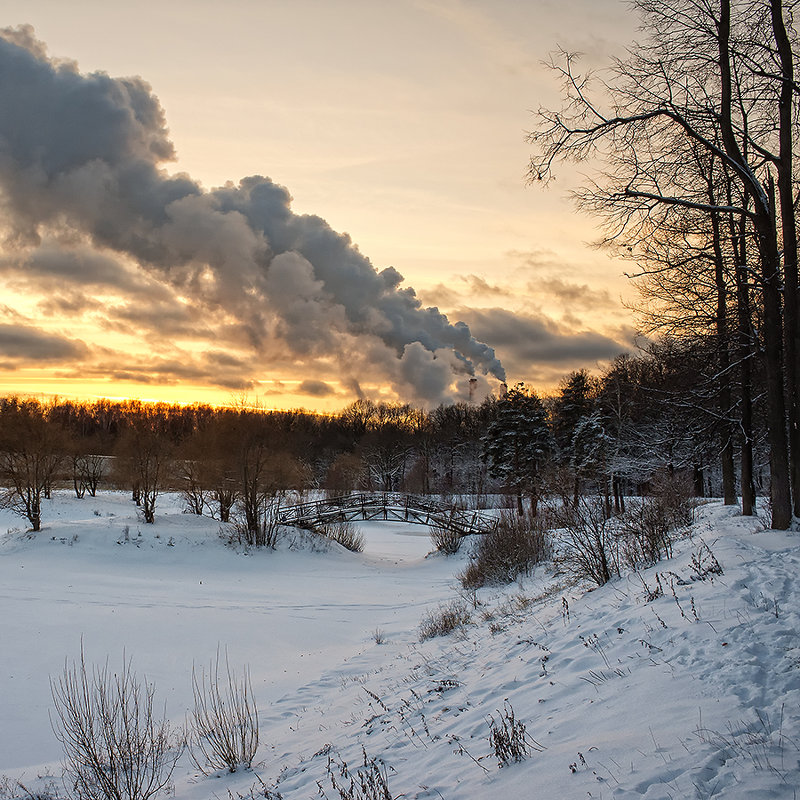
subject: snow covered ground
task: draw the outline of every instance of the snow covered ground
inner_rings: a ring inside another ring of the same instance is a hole
[[[344,762],[354,769],[366,756],[384,763],[392,797],[467,800],[482,798],[648,798],[796,798],[800,784],[800,540],[796,534],[761,530],[763,526],[715,503],[702,507],[692,537],[677,544],[675,558],[590,592],[565,585],[546,567],[519,584],[466,594],[473,621],[457,633],[419,643],[418,630],[423,615],[458,596],[457,574],[467,557],[425,556],[431,548],[426,529],[397,523],[365,523],[366,552],[355,555],[335,546],[327,552],[290,540],[277,551],[239,553],[221,544],[217,522],[181,513],[177,497],[160,499],[155,526],[140,523],[126,494],[109,493],[79,501],[64,492],[45,507],[43,532],[28,536],[19,519],[0,511],[0,561],[0,770],[7,795],[17,779],[34,789],[61,775],[61,749],[50,727],[50,681],[85,648],[87,662],[119,666],[125,653],[154,686],[175,725],[182,725],[190,706],[192,666],[207,664],[221,646],[234,666],[248,665],[260,711],[260,745],[253,771],[205,776],[183,755],[174,776],[176,798],[316,797],[320,781],[329,800],[339,800],[326,771]],[[526,760],[500,767],[491,747],[489,720],[512,711],[535,743]]]

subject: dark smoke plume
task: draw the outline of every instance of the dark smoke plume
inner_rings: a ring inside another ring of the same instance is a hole
[[[504,380],[504,370],[491,348],[475,339],[465,323],[452,323],[435,308],[425,308],[393,267],[378,272],[346,235],[338,234],[322,218],[292,213],[289,192],[266,177],[254,176],[208,191],[185,174],[167,174],[162,165],[175,158],[162,109],[150,86],[140,78],[112,78],[103,73],[81,74],[74,63],[50,59],[29,26],[0,31],[0,202],[11,239],[18,248],[35,248],[43,239],[65,229],[89,238],[94,246],[122,253],[211,312],[216,309],[234,316],[245,326],[252,346],[262,352],[268,344],[278,342],[297,359],[331,356],[343,364],[358,364],[391,384],[399,395],[427,403],[451,400],[454,381],[479,373]]]

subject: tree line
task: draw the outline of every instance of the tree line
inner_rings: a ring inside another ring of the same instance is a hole
[[[166,489],[182,491],[186,511],[236,523],[251,544],[269,543],[273,501],[290,491],[324,490],[334,495],[358,491],[399,491],[486,502],[489,495],[506,495],[511,506],[536,512],[540,497],[555,494],[574,504],[584,492],[600,493],[610,512],[624,510],[625,496],[643,493],[660,473],[685,477],[698,495],[719,494],[725,482],[723,461],[727,421],[719,417],[714,395],[703,388],[714,357],[713,343],[698,337],[692,341],[664,339],[644,353],[619,355],[598,377],[581,370],[568,374],[554,394],[542,397],[521,382],[478,404],[458,403],[425,411],[408,405],[356,400],[337,414],[222,407],[101,401],[86,403],[11,397],[0,399],[0,482],[5,487],[0,502],[27,519],[34,531],[41,527],[42,501],[57,487],[71,487],[77,497],[94,496],[101,485],[129,490],[145,522],[154,522],[158,495]],[[765,429],[754,423],[754,486],[762,482]],[[764,403],[764,377],[756,371],[757,409]]]

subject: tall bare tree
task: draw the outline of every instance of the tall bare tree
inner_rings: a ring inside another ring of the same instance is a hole
[[[125,477],[134,488],[134,493],[138,498],[144,522],[150,524],[155,521],[155,511],[157,499],[167,483],[174,448],[165,430],[164,419],[157,409],[145,408],[142,413],[132,418],[128,428],[120,438],[117,448],[118,463]]]
[[[603,87],[609,110],[603,111],[592,93],[590,78],[577,73],[575,58],[565,53],[562,63],[553,63],[564,80],[566,103],[562,112],[540,110],[537,129],[529,136],[536,149],[530,165],[531,179],[549,180],[558,161],[603,156],[607,165],[605,175],[579,193],[583,206],[603,214],[611,228],[610,239],[640,239],[676,211],[691,210],[718,218],[731,214],[744,221],[758,258],[757,283],[764,315],[760,341],[767,379],[772,521],[774,528],[789,528],[792,517],[787,421],[790,429],[796,428],[796,403],[786,405],[784,391],[784,330],[792,337],[798,321],[790,314],[784,318],[784,278],[787,274],[781,237],[791,230],[794,205],[777,203],[775,181],[791,182],[794,138],[787,110],[788,86],[796,90],[791,60],[781,56],[792,49],[786,19],[791,17],[791,3],[779,0],[744,0],[732,6],[731,0],[636,0],[648,39],[630,50],[627,58],[615,62]],[[708,196],[702,181],[687,179],[684,154],[693,149],[716,161],[738,188],[731,202]],[[796,271],[796,264],[788,264],[788,272]]]
[[[0,402],[0,481],[5,488],[0,495],[0,504],[28,520],[33,531],[41,530],[41,509],[43,497],[47,496],[54,477],[64,457],[64,438],[60,427],[48,419],[48,410],[36,401],[11,398]]]

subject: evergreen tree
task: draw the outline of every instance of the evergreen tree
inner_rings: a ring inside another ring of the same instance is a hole
[[[578,467],[578,461],[583,461],[585,455],[576,452],[576,433],[582,429],[595,410],[596,382],[591,378],[586,370],[582,369],[571,373],[561,382],[559,394],[554,400],[553,415],[553,431],[561,463],[568,470],[572,477],[572,485],[573,503],[577,504],[580,491],[581,471]]]
[[[529,496],[532,514],[536,514],[541,490],[540,470],[544,459],[552,450],[552,439],[549,428],[547,411],[538,396],[519,382],[496,404],[496,414],[489,426],[483,439],[484,457],[488,464],[491,475],[502,482],[507,492],[516,496],[518,512],[523,513],[523,496]]]

